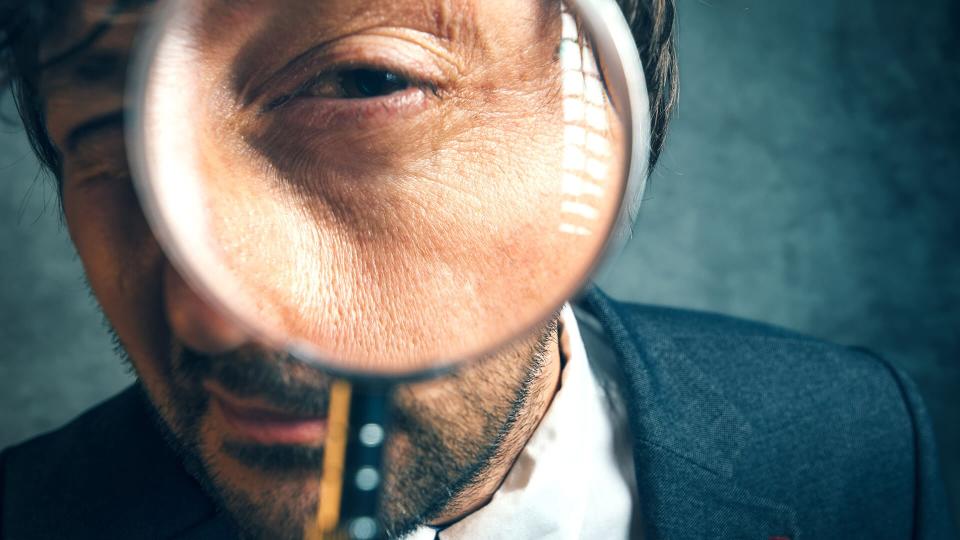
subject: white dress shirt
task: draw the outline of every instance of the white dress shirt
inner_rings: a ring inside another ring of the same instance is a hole
[[[632,457],[622,434],[615,434],[626,425],[621,407],[615,406],[589,365],[582,337],[572,309],[566,304],[561,313],[562,334],[561,351],[566,359],[559,389],[541,422],[489,503],[442,530],[424,526],[407,536],[404,540],[561,539],[621,539],[630,537],[636,506]]]

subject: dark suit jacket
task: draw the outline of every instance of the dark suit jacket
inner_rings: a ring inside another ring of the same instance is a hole
[[[867,352],[832,345],[775,328],[714,315],[616,303],[595,289],[584,294],[579,306],[585,310],[583,334],[592,361],[611,357],[620,368],[619,378],[630,419],[643,528],[647,539],[733,538],[738,539],[914,539],[945,540],[955,538],[945,502],[930,425],[919,396],[910,381],[889,364]],[[0,529],[5,539],[233,539],[234,529],[181,466],[156,429],[139,389],[133,386],[58,430],[0,453]]]

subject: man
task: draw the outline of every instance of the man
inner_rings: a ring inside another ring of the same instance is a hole
[[[567,309],[505,350],[432,381],[408,385],[397,392],[391,458],[381,517],[391,535],[418,538],[618,537],[665,538],[951,538],[928,420],[913,385],[893,367],[865,352],[841,348],[769,327],[715,316],[620,304],[592,288],[583,297],[577,318]],[[146,225],[129,183],[121,130],[124,71],[140,7],[91,1],[49,3],[44,8],[16,6],[6,20],[4,50],[24,121],[40,160],[58,177],[66,221],[92,287],[138,375],[138,384],[56,431],[0,454],[0,530],[5,538],[298,538],[312,517],[323,440],[275,435],[280,425],[303,425],[324,417],[328,377],[310,367],[246,343],[243,335],[191,290],[166,259]],[[660,148],[675,90],[672,2],[621,2],[643,58],[650,95],[654,161]]]

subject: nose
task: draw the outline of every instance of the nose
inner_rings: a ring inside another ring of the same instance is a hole
[[[238,325],[223,315],[191,289],[171,265],[167,263],[163,277],[164,301],[167,319],[174,334],[182,344],[198,352],[209,354],[218,354],[237,348],[244,344],[249,339]]]

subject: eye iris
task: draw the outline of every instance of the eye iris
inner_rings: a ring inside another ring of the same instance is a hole
[[[409,83],[400,76],[392,72],[366,69],[356,69],[341,73],[341,86],[344,97],[351,98],[366,98],[383,96],[404,90],[409,87]]]

